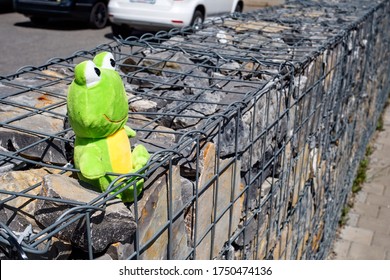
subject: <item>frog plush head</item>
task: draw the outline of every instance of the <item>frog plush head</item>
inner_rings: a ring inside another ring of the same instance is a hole
[[[94,61],[86,61],[79,64],[75,67],[75,78],[69,89],[68,100],[68,112],[70,123],[76,135],[85,138],[102,138],[112,134],[124,127],[128,118],[128,104],[123,84],[119,75],[115,70],[115,62],[111,53],[104,52],[96,56]]]
[[[93,186],[97,191],[105,191],[116,178],[112,173],[123,174],[136,173],[145,166],[150,156],[144,146],[138,144],[132,152],[128,137],[134,137],[136,132],[125,125],[128,119],[128,104],[121,76],[115,70],[115,62],[111,53],[104,52],[97,55],[93,61],[83,61],[75,67],[75,78],[69,87],[67,105],[69,121],[76,135],[74,154],[75,167],[80,169],[79,178]],[[134,200],[134,183],[128,188],[117,195],[125,202],[130,202]],[[143,179],[131,177],[128,181],[133,181],[137,179],[136,194],[140,193],[143,187]]]

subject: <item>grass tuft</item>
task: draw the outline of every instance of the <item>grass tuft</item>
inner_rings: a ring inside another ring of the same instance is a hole
[[[348,214],[351,209],[351,206],[348,204],[342,209],[342,213],[339,221],[339,226],[345,226],[348,221]]]

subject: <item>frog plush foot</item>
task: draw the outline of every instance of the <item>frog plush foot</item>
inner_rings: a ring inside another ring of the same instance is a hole
[[[133,163],[132,161],[134,171],[137,171],[144,167],[147,163],[150,157],[150,155],[149,153],[143,145],[138,145],[133,149],[132,154]]]
[[[126,203],[134,202],[134,185],[136,188],[136,196],[140,195],[143,189],[144,183],[144,179],[139,179],[139,177],[134,177],[132,178],[125,183],[127,184],[131,184],[130,187],[126,190],[117,195],[117,197]],[[137,179],[139,180],[135,183],[132,183]]]

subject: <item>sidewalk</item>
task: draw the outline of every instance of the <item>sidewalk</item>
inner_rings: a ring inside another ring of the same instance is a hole
[[[366,260],[370,259],[379,260],[390,260],[390,106],[388,106],[383,115],[384,127],[384,131],[379,132],[373,143],[374,152],[370,157],[369,168],[367,172],[367,179],[362,188],[356,196],[354,205],[348,215],[347,225],[343,227],[340,234],[336,240],[333,248],[334,254],[328,259],[345,260]]]

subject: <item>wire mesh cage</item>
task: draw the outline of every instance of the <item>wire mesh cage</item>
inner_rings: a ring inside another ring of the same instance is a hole
[[[187,28],[136,37],[122,38],[89,51],[80,51],[65,59],[56,58],[39,67],[27,67],[10,76],[0,78],[0,225],[2,258],[75,259],[322,259],[329,253],[343,207],[350,191],[357,167],[389,92],[389,26],[390,2],[386,1],[300,1],[243,14],[235,14],[207,21],[199,31]],[[97,193],[76,179],[79,171],[73,164],[74,134],[67,120],[67,90],[74,77],[73,67],[81,61],[90,60],[102,50],[113,53],[125,87],[130,110],[128,124],[138,135],[130,140],[132,147],[142,143],[152,155],[146,167],[137,174],[112,174],[118,177],[105,192]],[[131,203],[123,203],[115,196],[138,182],[145,179],[144,191]],[[136,178],[129,183],[125,179]]]

